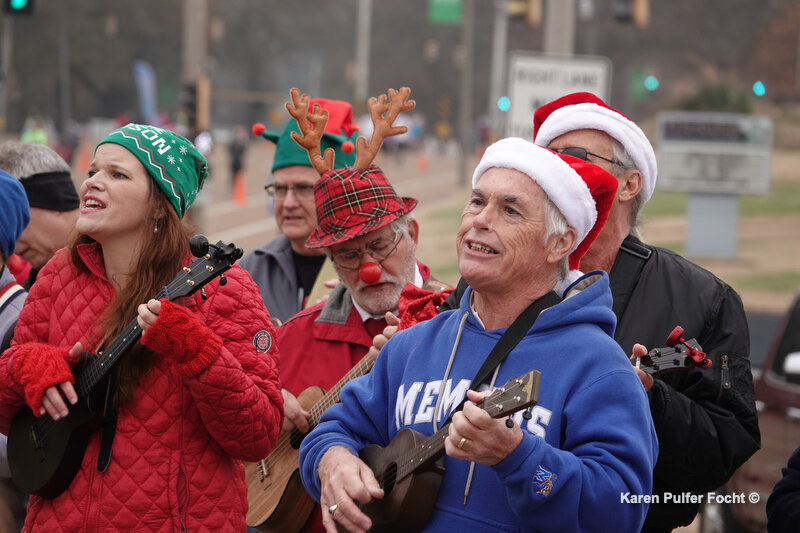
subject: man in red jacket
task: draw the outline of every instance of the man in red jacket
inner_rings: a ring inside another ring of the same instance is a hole
[[[375,335],[386,326],[385,312],[397,314],[401,291],[408,283],[431,290],[441,290],[447,286],[430,277],[430,269],[417,261],[415,256],[419,230],[417,221],[410,214],[417,203],[416,199],[399,197],[380,168],[373,166],[362,172],[350,167],[326,173],[317,184],[315,194],[318,225],[305,244],[310,248],[324,248],[342,282],[332,292],[327,300],[300,312],[278,328],[276,335],[281,351],[281,378],[284,389],[285,413],[284,430],[296,428],[303,432],[309,431],[309,405],[301,406],[294,396],[315,385],[328,390],[360,361],[364,359]],[[317,506],[304,531],[324,531]],[[360,366],[364,374],[372,366],[366,362]]]

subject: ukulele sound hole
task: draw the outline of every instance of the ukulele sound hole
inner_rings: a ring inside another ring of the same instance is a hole
[[[396,481],[397,467],[396,463],[393,463],[388,466],[383,475],[381,481],[381,486],[384,491],[384,497],[391,493],[395,485]]]
[[[299,448],[306,435],[306,434],[302,433],[296,429],[293,429],[291,433],[289,438],[291,447],[296,450]]]

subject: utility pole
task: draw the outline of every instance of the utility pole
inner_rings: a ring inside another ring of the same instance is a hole
[[[359,0],[356,15],[356,46],[355,57],[356,61],[355,70],[354,98],[353,107],[357,117],[366,112],[366,101],[368,97],[369,83],[369,65],[371,34],[372,0]]]
[[[66,2],[59,2],[59,54],[58,58],[59,64],[59,75],[60,85],[59,89],[60,113],[60,132],[63,140],[65,139],[68,132],[72,116],[71,78],[70,63],[70,54],[68,30],[69,20],[69,7]]]
[[[472,143],[474,127],[472,115],[474,55],[474,29],[475,23],[474,0],[463,0],[462,7],[462,58],[460,82],[461,94],[459,105],[459,126],[461,137],[461,156],[458,163],[458,178],[457,183],[462,186],[468,182],[468,174],[467,162],[472,153]]]
[[[575,29],[575,0],[547,0],[544,19],[545,23],[544,28],[544,52],[553,54],[574,55]]]
[[[495,12],[492,47],[488,114],[490,119],[489,130],[489,143],[496,141],[501,137],[504,124],[502,111],[498,108],[497,103],[502,94],[506,72],[508,17],[506,6],[506,0],[494,0]]]
[[[182,46],[182,82],[194,82],[198,76],[205,73],[205,68],[208,44],[209,0],[183,0],[183,23]]]
[[[182,69],[182,85],[189,84],[206,83],[204,97],[210,98],[205,69],[207,55],[209,15],[209,0],[183,0]],[[201,191],[192,207],[187,212],[187,219],[190,224],[199,228],[203,227],[205,207],[209,201],[207,192]],[[198,135],[201,131],[189,132],[189,139],[195,142],[194,136]],[[197,94],[198,99],[201,94]]]
[[[0,46],[0,131],[5,131],[8,126],[7,106],[11,73],[10,68],[12,51],[13,35],[13,28],[12,17],[4,16],[2,20],[2,31]]]

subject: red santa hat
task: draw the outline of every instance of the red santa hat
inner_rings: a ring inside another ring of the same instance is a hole
[[[595,203],[589,188],[580,175],[560,156],[552,151],[520,138],[505,138],[489,146],[484,153],[473,174],[472,183],[474,189],[484,173],[490,168],[507,168],[516,170],[528,176],[538,184],[563,215],[568,225],[577,231],[576,243],[570,251],[572,253],[585,238],[596,222],[597,214]]]
[[[583,92],[569,94],[542,106],[535,111],[533,121],[534,143],[541,146],[548,146],[552,140],[568,132],[583,129],[593,129],[603,131],[622,144],[631,156],[637,168],[642,173],[642,189],[641,193],[644,203],[650,198],[655,187],[657,172],[656,157],[652,146],[643,132],[636,124],[623,114],[607,105],[594,94]]]
[[[617,179],[600,167],[577,158],[563,154],[558,156],[578,173],[588,188],[594,201],[596,212],[596,216],[594,224],[583,239],[569,256],[569,273],[556,287],[563,293],[565,289],[581,276],[580,264],[581,260],[602,229],[608,217],[618,186]]]

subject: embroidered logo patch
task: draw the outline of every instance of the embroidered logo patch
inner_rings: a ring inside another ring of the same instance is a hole
[[[272,339],[270,334],[265,330],[259,330],[255,335],[253,340],[253,344],[257,351],[262,352],[267,352],[270,348],[272,344]]]
[[[534,493],[538,495],[548,496],[554,487],[554,481],[558,478],[557,474],[550,472],[539,465],[532,481],[540,488]]]

